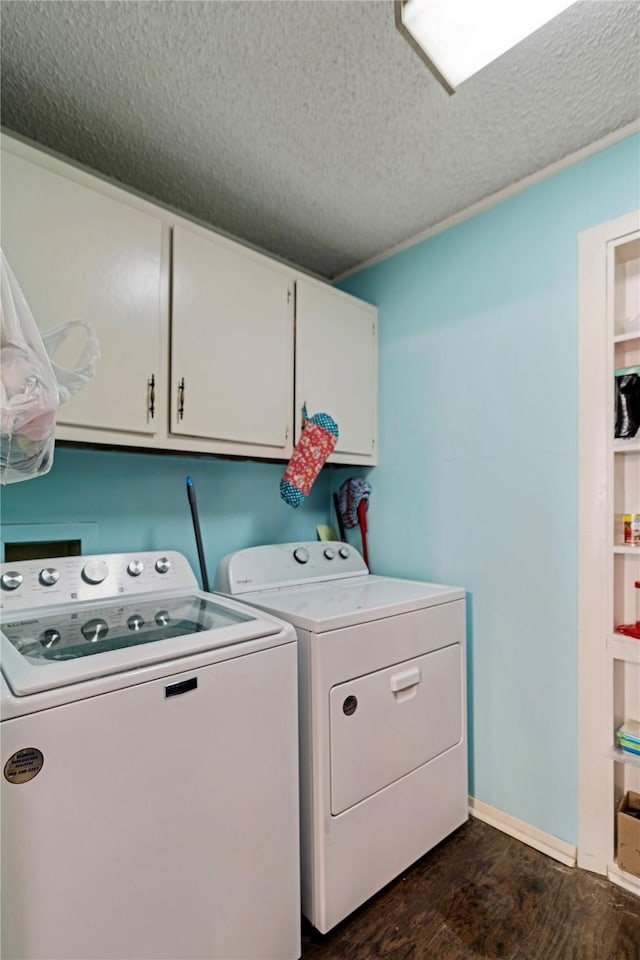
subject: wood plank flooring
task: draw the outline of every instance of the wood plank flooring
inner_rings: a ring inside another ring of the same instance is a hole
[[[565,866],[473,818],[460,829],[324,937],[308,925],[303,928],[303,960],[499,960],[640,960],[640,899],[592,873]]]

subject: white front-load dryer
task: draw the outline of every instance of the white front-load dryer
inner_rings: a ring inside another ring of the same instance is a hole
[[[295,626],[298,638],[302,888],[302,912],[319,931],[326,932],[464,822],[468,814],[465,657],[465,593],[459,588],[371,575],[357,550],[343,543],[309,542],[249,548],[226,556],[218,566],[214,589],[274,614]]]

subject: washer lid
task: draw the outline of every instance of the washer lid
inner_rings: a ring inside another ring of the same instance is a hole
[[[251,611],[233,602],[218,597],[214,603],[204,594],[142,596],[121,601],[115,600],[94,604],[78,603],[55,609],[17,612],[2,624],[2,670],[15,695],[22,696],[164,661],[171,660],[280,633],[281,626],[275,622],[253,615]]]
[[[464,598],[464,589],[424,582],[369,575],[306,585],[251,592],[242,595],[243,602],[250,603],[281,617],[298,627],[319,633],[373,620],[392,616]]]

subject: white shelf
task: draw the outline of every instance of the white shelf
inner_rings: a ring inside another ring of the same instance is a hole
[[[631,663],[640,664],[640,639],[626,636],[624,634],[614,633],[608,644],[609,651],[613,659]]]
[[[640,756],[622,751],[611,734],[624,717],[640,717],[640,640],[614,631],[616,625],[635,621],[636,593],[634,582],[640,578],[640,545],[624,543],[619,530],[621,515],[640,511],[640,430],[633,438],[614,438],[612,424],[615,393],[614,371],[640,365],[640,329],[630,328],[630,319],[640,314],[640,210],[582,233],[579,240],[579,469],[578,504],[581,521],[579,533],[578,620],[579,649],[578,668],[578,712],[581,746],[579,753],[578,808],[579,864],[609,876],[612,881],[640,895],[640,880],[619,869],[614,856],[617,801],[621,794],[640,785]],[[594,543],[594,531],[611,530],[610,545],[603,549]]]
[[[620,869],[616,862],[609,864],[607,872],[609,880],[616,884],[633,893],[640,896],[640,878]]]
[[[630,753],[624,751],[620,748],[616,747],[612,747],[610,751],[612,759],[616,762],[640,767],[640,756]]]
[[[631,453],[640,452],[640,438],[635,437],[630,439],[618,439],[614,440],[613,451],[615,454],[622,453]]]

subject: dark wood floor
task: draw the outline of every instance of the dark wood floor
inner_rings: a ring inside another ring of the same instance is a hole
[[[640,960],[640,899],[589,872],[562,865],[481,822],[473,819],[324,937],[308,926],[303,929],[303,960],[474,960]]]

